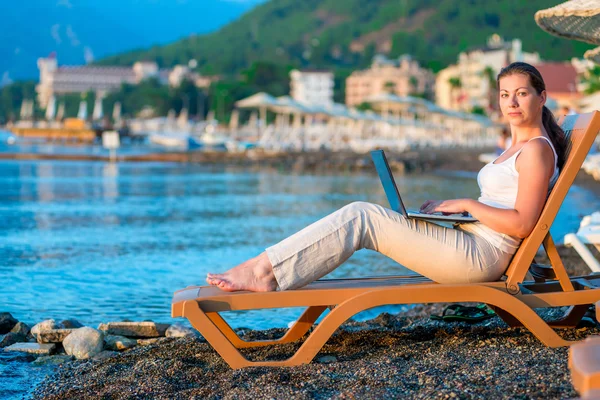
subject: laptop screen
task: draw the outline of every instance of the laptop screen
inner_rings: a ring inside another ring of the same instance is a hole
[[[371,152],[371,156],[374,163],[390,205],[391,209],[405,216],[407,216],[406,208],[405,208],[400,196],[391,171],[383,150],[375,150]]]

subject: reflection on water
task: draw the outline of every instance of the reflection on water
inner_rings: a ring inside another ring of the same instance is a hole
[[[11,312],[17,319],[32,323],[47,318],[63,319],[73,317],[93,327],[100,322],[125,319],[170,322],[170,300],[174,291],[189,285],[204,283],[203,278],[208,271],[222,271],[252,256],[321,217],[350,202],[359,200],[387,204],[376,175],[328,176],[313,176],[270,173],[247,173],[224,170],[210,172],[198,165],[146,163],[111,164],[107,163],[42,161],[30,162],[0,162],[0,219],[4,226],[0,233],[0,280],[3,284],[0,310]],[[409,205],[417,206],[426,198],[477,197],[477,190],[473,173],[398,177],[398,183]],[[360,251],[333,273],[332,278],[405,273],[405,268],[374,252]],[[576,229],[581,216],[598,209],[599,201],[590,192],[574,187],[553,230],[558,241],[568,231]],[[284,326],[298,314],[298,310],[279,312],[264,310],[230,315],[232,325],[256,328]]]

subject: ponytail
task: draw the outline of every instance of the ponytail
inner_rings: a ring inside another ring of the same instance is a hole
[[[568,145],[566,136],[562,128],[558,124],[552,112],[545,106],[543,106],[542,115],[542,123],[556,151],[558,160],[557,161],[557,165],[560,171],[561,170],[566,160],[566,150]]]

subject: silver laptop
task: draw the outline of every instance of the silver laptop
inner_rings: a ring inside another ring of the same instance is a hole
[[[383,150],[375,150],[370,153],[385,192],[387,198],[390,204],[391,209],[401,214],[406,217],[411,218],[430,220],[434,221],[457,222],[463,223],[466,222],[476,222],[478,220],[469,215],[459,214],[445,215],[438,213],[428,214],[406,209],[402,200],[390,168]]]

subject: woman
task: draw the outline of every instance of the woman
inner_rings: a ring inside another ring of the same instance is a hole
[[[562,129],[557,125],[551,112],[545,107],[546,97],[545,84],[539,71],[529,64],[518,62],[503,68],[497,78],[500,109],[510,125],[513,140],[512,145],[495,160],[482,168],[477,177],[481,192],[479,199],[428,200],[421,207],[421,211],[428,213],[441,212],[447,214],[468,212],[480,222],[457,225],[453,228],[443,227],[427,221],[408,219],[395,212],[374,204],[359,202],[348,205],[271,247],[258,256],[239,265],[222,274],[207,274],[207,282],[226,291],[248,290],[253,291],[287,290],[301,287],[327,274],[344,262],[357,250],[367,248],[380,252],[414,271],[440,283],[472,283],[498,280],[503,274],[523,238],[529,235],[537,221],[550,191],[557,179],[565,157],[566,140]]]

